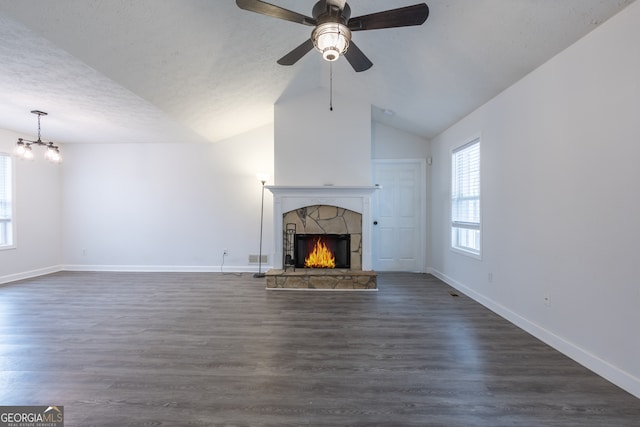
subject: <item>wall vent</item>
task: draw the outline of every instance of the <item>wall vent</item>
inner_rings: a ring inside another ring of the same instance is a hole
[[[258,264],[259,262],[259,255],[257,254],[250,254],[249,257],[249,264]],[[261,263],[263,264],[267,264],[268,262],[268,255],[264,254],[261,257]]]

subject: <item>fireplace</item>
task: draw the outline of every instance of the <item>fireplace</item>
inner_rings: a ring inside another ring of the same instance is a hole
[[[294,244],[294,264],[296,268],[328,268],[349,269],[351,266],[351,252],[350,248],[351,238],[350,234],[296,234]]]
[[[267,289],[359,290],[377,290],[376,273],[371,270],[371,215],[370,208],[372,193],[379,187],[341,187],[328,185],[323,187],[267,186],[274,196],[274,229],[275,233],[274,266],[266,272],[267,282]],[[336,267],[304,267],[304,260],[310,250],[309,245],[316,247],[318,237],[336,257]]]

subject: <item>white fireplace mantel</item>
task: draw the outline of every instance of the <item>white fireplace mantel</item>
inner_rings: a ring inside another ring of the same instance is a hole
[[[362,217],[362,269],[366,271],[372,269],[371,235],[372,231],[371,204],[374,191],[380,188],[379,186],[264,186],[273,193],[274,242],[275,246],[274,250],[273,267],[277,269],[283,269],[283,215],[290,211],[311,205],[330,205],[348,209],[360,213]]]

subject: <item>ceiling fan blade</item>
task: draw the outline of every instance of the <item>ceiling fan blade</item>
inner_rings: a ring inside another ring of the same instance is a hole
[[[299,60],[314,47],[312,40],[308,39],[300,45],[284,56],[277,61],[278,64],[283,65],[293,65]]]
[[[361,72],[367,70],[372,67],[373,64],[361,50],[351,41],[347,50],[344,55],[347,60],[356,72]]]
[[[274,5],[258,0],[236,0],[236,3],[239,8],[268,16],[285,20],[306,25],[313,26],[317,24],[316,20],[312,18]]]
[[[349,20],[347,25],[351,31],[355,31],[379,29],[420,25],[424,23],[428,17],[429,13],[429,9],[426,3],[416,4],[416,5],[399,8],[356,17]]]

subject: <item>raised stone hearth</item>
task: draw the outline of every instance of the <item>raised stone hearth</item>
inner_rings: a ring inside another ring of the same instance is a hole
[[[274,290],[279,289],[318,290],[368,290],[373,291],[377,290],[377,274],[373,271],[352,270],[338,269],[300,269],[287,271],[271,269],[266,274],[266,279],[267,283],[266,288]]]

